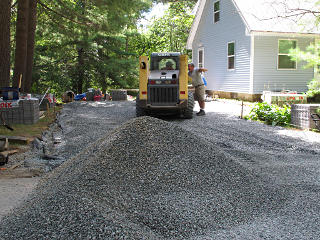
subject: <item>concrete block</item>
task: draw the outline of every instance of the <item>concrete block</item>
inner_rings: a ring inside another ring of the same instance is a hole
[[[304,129],[315,129],[316,127],[315,123],[311,117],[311,114],[316,112],[317,109],[320,108],[320,104],[293,104],[291,108],[291,124],[299,128]]]

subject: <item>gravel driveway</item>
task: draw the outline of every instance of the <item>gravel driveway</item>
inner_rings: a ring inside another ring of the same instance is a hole
[[[241,108],[238,104],[216,101],[207,104],[207,116],[184,120],[171,118],[162,120],[146,117],[134,119],[135,113],[135,102],[73,103],[65,106],[53,133],[48,133],[47,139],[54,141],[61,139],[57,144],[47,147],[47,153],[58,158],[45,161],[35,157],[26,162],[31,166],[41,166],[51,170],[64,162],[61,166],[45,176],[29,199],[0,223],[0,239],[187,239],[320,239],[320,187],[320,135],[316,133],[268,126],[239,119]]]

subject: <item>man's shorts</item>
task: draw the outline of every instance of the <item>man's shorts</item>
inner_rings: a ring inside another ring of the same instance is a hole
[[[205,87],[206,86],[203,85],[195,87],[194,99],[197,101],[205,101]]]

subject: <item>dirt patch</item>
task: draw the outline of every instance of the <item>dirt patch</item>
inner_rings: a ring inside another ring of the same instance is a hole
[[[1,201],[0,208],[0,219],[1,219],[7,214],[15,207],[17,206],[27,198],[27,197],[32,191],[37,184],[40,178],[36,177],[20,178],[16,178],[16,176],[13,178],[6,174],[3,174],[3,171],[1,171],[0,178],[0,203]]]

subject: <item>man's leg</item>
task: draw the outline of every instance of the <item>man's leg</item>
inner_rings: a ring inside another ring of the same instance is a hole
[[[200,110],[201,109],[203,109],[204,111],[205,107],[205,101],[199,101]]]
[[[200,116],[201,116],[205,115],[205,110],[204,112],[205,105],[205,101],[198,101],[200,107],[200,111],[195,115]]]
[[[200,116],[205,115],[205,111],[204,110],[205,106],[205,102],[204,99],[205,101],[204,95],[205,97],[205,91],[204,86],[200,86],[195,88],[195,92],[194,97],[197,102],[198,100],[198,102],[200,109],[200,110],[196,115]]]
[[[205,106],[205,88],[206,87],[202,86],[198,89],[199,91],[198,92],[199,96],[198,101],[200,107],[200,111],[196,114],[199,116],[201,116],[205,115],[205,110],[204,112]]]

